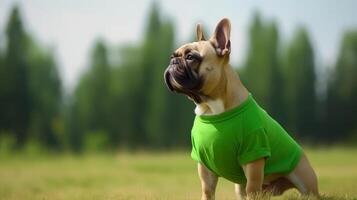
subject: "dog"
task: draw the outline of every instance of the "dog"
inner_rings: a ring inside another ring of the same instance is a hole
[[[217,24],[213,36],[207,40],[204,35],[201,24],[197,24],[197,41],[180,46],[171,56],[169,65],[164,73],[164,80],[169,90],[186,95],[190,99],[196,104],[195,112],[196,116],[194,121],[191,135],[192,145],[191,157],[198,162],[198,174],[200,179],[202,191],[202,199],[214,199],[218,178],[222,177],[235,183],[235,191],[238,199],[249,199],[254,198],[267,192],[274,195],[279,195],[291,188],[296,188],[301,194],[319,196],[317,177],[300,145],[295,142],[284,129],[257,104],[252,95],[242,83],[238,75],[229,63],[229,57],[231,50],[230,32],[231,26],[229,19],[224,18]]]

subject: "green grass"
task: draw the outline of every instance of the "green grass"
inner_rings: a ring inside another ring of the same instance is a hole
[[[196,171],[196,163],[190,159],[188,152],[170,152],[168,153],[119,153],[115,155],[87,155],[79,157],[68,155],[34,156],[19,155],[0,157],[0,199],[49,199],[53,200],[60,199],[186,199],[200,199],[200,186]],[[319,177],[320,190],[327,200],[352,199],[357,199],[357,161],[357,149],[332,148],[314,149],[308,149],[307,153]],[[217,189],[216,199],[234,199],[233,183],[220,179]],[[300,199],[296,191],[292,190],[275,199]]]

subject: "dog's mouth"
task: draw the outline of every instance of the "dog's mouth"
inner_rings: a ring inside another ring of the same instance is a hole
[[[200,92],[200,88],[201,90],[203,80],[202,79],[199,75],[193,68],[189,66],[187,62],[180,58],[172,58],[168,67],[165,71],[164,76],[166,85],[170,90],[178,93],[182,93],[188,96],[197,103],[201,103]]]

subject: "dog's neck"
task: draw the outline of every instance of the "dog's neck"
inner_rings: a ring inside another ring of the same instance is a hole
[[[212,93],[203,98],[203,102],[199,104],[196,104],[195,113],[197,115],[216,115],[222,113],[235,107],[239,105],[247,99],[249,93],[246,88],[242,84],[238,75],[230,65],[226,65],[222,70],[223,70],[221,81]]]

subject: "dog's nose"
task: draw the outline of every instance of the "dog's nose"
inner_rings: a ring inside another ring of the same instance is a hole
[[[180,58],[172,58],[170,64],[173,65],[178,65],[180,60]]]

